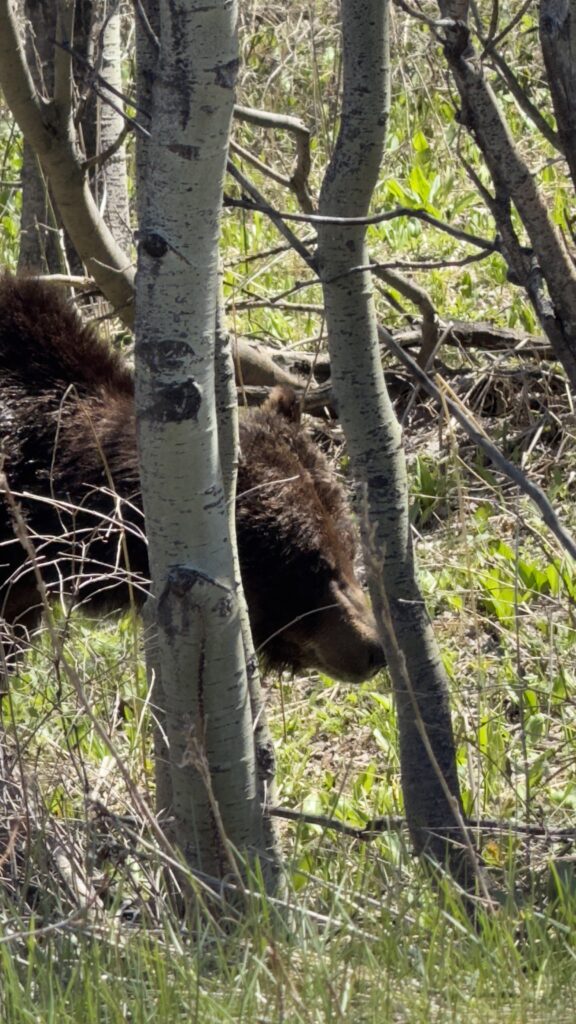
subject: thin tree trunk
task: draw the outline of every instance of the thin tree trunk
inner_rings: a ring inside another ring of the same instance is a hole
[[[66,272],[66,264],[62,241],[55,220],[54,213],[50,199],[48,185],[41,171],[35,152],[24,140],[21,178],[22,182],[22,195],[21,224],[18,271],[37,274]]]
[[[534,177],[514,142],[480,62],[471,46],[469,29],[463,19],[446,25],[444,51],[461,99],[460,120],[474,137],[493,180],[495,193],[490,205],[503,239],[503,251],[519,284],[525,288],[558,359],[562,364],[573,388],[576,392],[576,270],[561,236],[552,221]],[[511,203],[515,206],[530,241],[533,253],[526,253],[516,236],[510,212]],[[542,286],[544,281],[548,292]]]
[[[248,609],[242,586],[236,535],[236,491],[239,441],[236,390],[231,338],[225,327],[223,297],[220,289],[216,326],[216,408],[218,421],[219,443],[223,482],[228,512],[228,526],[231,538],[234,563],[234,575],[240,618],[255,744],[257,772],[258,799],[264,813],[265,847],[277,853],[279,849],[275,820],[268,815],[268,808],[275,805],[275,755],[266,715],[264,696],[262,691],[258,660],[252,639]]]
[[[363,497],[363,536],[369,571],[370,589],[394,687],[399,719],[402,784],[407,818],[415,849],[441,863],[448,863],[455,874],[469,886],[474,881],[475,869],[460,822],[460,800],[446,676],[416,578],[408,512],[408,484],[400,429],[387,392],[380,360],[376,319],[369,274],[354,269],[368,263],[363,227],[318,225],[318,255],[324,294],[334,388],[356,479]],[[319,213],[324,216],[359,217],[366,216],[382,158],[389,105],[388,3],[377,0],[341,0],[344,48],[344,91],[341,125],[336,147],[321,190]]]
[[[28,142],[24,139],[22,167],[22,199],[20,244],[18,269],[29,273],[64,272],[66,268],[62,239],[59,237],[48,185],[35,152]],[[56,12],[52,3],[27,0],[22,4],[22,13],[26,19],[25,32],[25,51],[30,71],[40,95],[46,96],[51,95],[53,88],[53,45],[50,40],[54,37],[56,22]]]
[[[117,145],[125,128],[125,121],[117,107],[117,97],[114,97],[114,107],[98,96],[97,113],[97,141],[99,154],[110,154],[98,170],[96,177],[96,201],[113,236],[124,251],[129,254],[132,247],[132,235],[129,206],[126,153],[125,144]],[[101,73],[104,81],[122,93],[122,71],[121,18],[118,4],[109,11],[110,3],[106,3],[105,20],[102,36]]]
[[[556,117],[558,134],[569,169],[573,185],[576,189],[576,0],[565,0],[559,4],[558,0],[540,0],[539,29],[541,46],[546,68],[548,83]]]

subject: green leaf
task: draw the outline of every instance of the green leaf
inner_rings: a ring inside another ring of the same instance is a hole
[[[409,176],[409,183],[415,194],[426,204],[430,193],[430,183],[419,165],[415,165],[412,169]]]
[[[429,149],[429,145],[427,140],[422,131],[418,130],[414,135],[412,139],[412,145],[415,151],[420,153],[425,151]]]

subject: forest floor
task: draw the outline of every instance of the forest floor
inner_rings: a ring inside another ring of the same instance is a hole
[[[0,944],[3,1021],[199,1020],[204,1021],[514,1021],[575,1020],[576,829],[576,762],[574,569],[544,530],[533,507],[495,473],[448,422],[441,422],[429,403],[417,404],[407,414],[407,448],[413,486],[412,511],[420,577],[449,676],[464,808],[479,824],[475,837],[502,902],[500,912],[470,922],[449,879],[437,888],[413,856],[404,830],[394,705],[386,673],[360,686],[343,685],[315,674],[267,681],[267,704],[278,756],[278,806],[303,815],[297,823],[279,820],[287,874],[286,893],[277,905],[254,896],[243,919],[225,927],[209,897],[199,892],[192,919],[183,925],[162,896],[163,859],[134,794],[153,804],[152,754],[144,675],[133,617],[97,625],[76,615],[65,623],[67,656],[73,661],[83,696],[63,676],[46,635],[40,635],[3,701],[4,720],[13,738],[5,752],[17,764],[16,789],[3,785],[4,822],[11,841],[2,873],[19,881],[0,903],[5,932]],[[553,497],[559,516],[574,530],[574,416],[569,402],[558,393],[545,430],[534,397],[501,399],[497,378],[480,371],[475,384],[486,406],[474,411],[486,428],[510,439],[509,452]],[[117,758],[127,767],[134,789],[128,788],[118,772]],[[381,822],[371,839],[359,834],[375,818]],[[498,417],[487,403],[491,393],[500,401]]]

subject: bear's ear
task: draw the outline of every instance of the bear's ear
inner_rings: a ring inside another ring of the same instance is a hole
[[[288,421],[296,424],[300,423],[301,417],[301,410],[300,401],[297,394],[290,386],[284,385],[275,386],[261,408],[266,412],[281,416]]]

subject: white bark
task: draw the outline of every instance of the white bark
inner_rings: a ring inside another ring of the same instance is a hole
[[[96,201],[114,238],[126,253],[130,253],[132,242],[127,180],[126,150],[124,144],[115,147],[126,125],[118,107],[121,101],[113,95],[114,106],[99,98],[97,110],[98,125],[97,136],[99,154],[105,154],[110,150],[111,154],[102,165],[96,177]],[[104,80],[118,91],[122,92],[122,57],[120,8],[117,3],[111,6],[108,0],[104,12],[105,22],[102,34],[101,74]]]
[[[191,864],[217,877],[230,868],[230,849],[263,853],[269,845],[258,794],[256,762],[229,516],[221,469],[216,411],[215,328],[217,307],[219,223],[237,62],[234,4],[218,0],[208,7],[199,0],[152,0],[144,7],[159,41],[159,51],[148,33],[139,36],[139,73],[145,105],[151,112],[149,140],[139,148],[139,204],[140,220],[136,314],[136,383],[142,484],[154,595],[157,599],[157,655],[162,687],[155,692],[168,743],[166,762],[159,765],[159,794],[170,801],[177,841]]]
[[[236,493],[239,437],[238,428],[238,411],[231,339],[225,328],[224,321],[223,296],[220,291],[216,328],[216,406],[218,422],[220,455],[224,488],[228,512],[228,521],[234,561],[234,577],[238,600],[256,754],[258,794],[259,803],[263,807],[272,807],[275,803],[275,754],[268,726],[258,664],[251,633],[248,608],[242,588],[236,533]],[[275,819],[264,816],[265,848],[278,854],[277,838]]]

